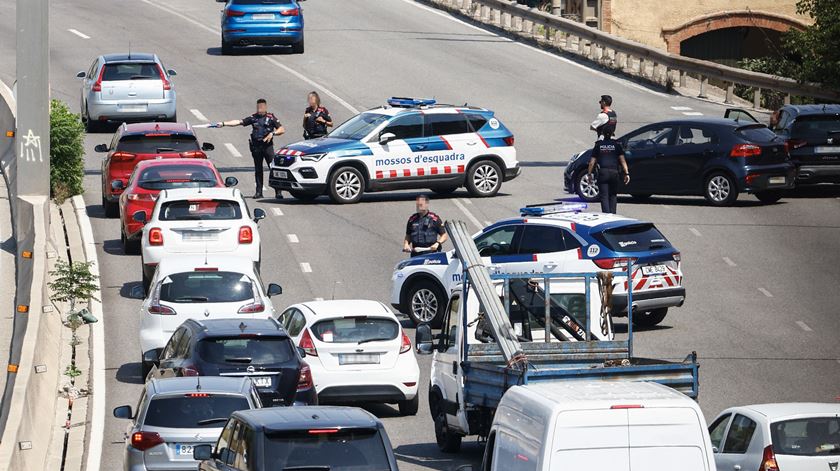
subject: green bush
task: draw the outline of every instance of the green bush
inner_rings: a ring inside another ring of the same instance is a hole
[[[64,102],[57,100],[52,100],[50,114],[50,178],[51,196],[61,203],[67,198],[84,192],[83,180],[84,176],[84,151],[83,142],[85,134],[84,127],[79,115],[72,113]]]

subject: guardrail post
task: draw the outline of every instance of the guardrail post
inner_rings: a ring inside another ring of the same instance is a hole
[[[522,30],[522,25],[523,21],[521,17],[519,16],[513,16],[513,23],[512,30],[515,32],[521,32]]]
[[[708,78],[705,76],[700,75],[700,88],[698,96],[698,98],[707,98],[706,91],[706,87],[708,83]]]
[[[523,19],[522,26],[522,33],[527,36],[533,36],[534,25],[533,22],[527,19]]]
[[[726,93],[726,95],[724,103],[727,104],[732,104],[733,102],[734,88],[734,82],[727,82]]]
[[[639,73],[638,73],[641,78],[646,78],[647,61],[645,58],[641,57],[639,59]]]
[[[599,47],[600,46],[590,40],[590,46],[588,51],[587,58],[592,61],[597,61],[597,54]]]
[[[567,33],[566,36],[565,49],[569,51],[573,50],[573,40],[574,36],[570,34]]]
[[[506,30],[510,30],[512,26],[512,18],[510,14],[506,12],[502,12],[501,17],[502,28]]]
[[[578,54],[582,56],[584,56],[585,55],[585,51],[586,43],[583,37],[578,37]]]
[[[469,13],[471,11],[472,5],[472,0],[460,0],[460,9],[465,12]]]
[[[544,37],[547,42],[551,42],[552,38],[552,29],[547,26],[544,26]]]
[[[757,109],[761,107],[761,93],[762,89],[756,86],[753,98],[753,108]]]
[[[635,62],[635,58],[632,54],[628,53],[626,54],[625,63],[625,68],[628,72],[632,74],[634,72]]]
[[[685,71],[680,70],[679,73],[679,86],[684,88],[685,86],[686,88],[686,79],[687,75]]]

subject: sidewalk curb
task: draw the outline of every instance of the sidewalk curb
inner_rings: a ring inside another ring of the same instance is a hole
[[[106,390],[105,360],[104,319],[101,301],[92,300],[90,304],[90,311],[99,321],[92,324],[90,349],[91,361],[90,407],[89,412],[90,421],[88,431],[89,442],[86,450],[87,456],[85,471],[96,471],[100,470],[104,433]],[[92,263],[91,271],[96,277],[100,275],[95,241],[91,224],[83,197],[77,194],[72,199],[72,203],[80,230],[86,261]],[[93,296],[101,300],[102,296],[99,280],[97,282],[98,287]]]

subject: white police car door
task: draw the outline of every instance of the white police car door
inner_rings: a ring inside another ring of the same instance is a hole
[[[423,115],[418,112],[400,114],[390,121],[368,144],[373,154],[368,164],[368,168],[371,179],[375,182],[417,176],[415,171],[416,165],[415,160],[424,143],[423,128]],[[380,145],[378,137],[391,132],[395,137],[390,141]]]
[[[519,240],[517,255],[528,270],[536,273],[543,272],[573,272],[572,268],[579,257],[577,249],[583,245],[567,230],[560,226],[535,224],[526,224]]]
[[[425,113],[425,126],[426,144],[419,157],[418,163],[426,169],[426,173],[445,179],[453,174],[463,174],[470,160],[475,157],[484,146],[477,134],[473,132],[465,115],[451,110],[431,110]]]

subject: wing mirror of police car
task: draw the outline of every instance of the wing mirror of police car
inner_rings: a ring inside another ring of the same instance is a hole
[[[393,140],[396,138],[395,134],[388,132],[379,135],[379,143],[380,145],[384,145]]]
[[[132,214],[132,219],[137,222],[142,224],[146,224],[147,220],[145,211],[136,211],[136,212]]]
[[[257,222],[265,218],[266,214],[264,210],[260,208],[256,208],[254,209],[253,218],[253,222]]]
[[[212,151],[216,148],[215,147],[212,143],[207,142],[203,142],[201,147],[202,151]]]
[[[277,295],[281,295],[283,291],[281,286],[278,284],[274,283],[270,283],[268,286],[267,291],[266,293],[268,297],[272,297]]]
[[[78,78],[85,78],[86,74],[86,72],[85,71],[81,71],[76,74],[77,79]]]
[[[94,150],[99,153],[108,152],[108,146],[105,144],[99,144],[95,146]]]
[[[417,326],[415,334],[415,343],[417,354],[431,354],[433,350],[433,339],[430,325],[426,323],[422,323]]]
[[[225,187],[232,187],[237,185],[238,184],[238,180],[236,177],[231,176],[227,177],[226,177],[224,181]]]

